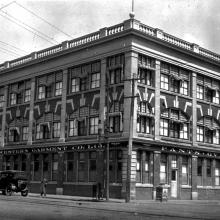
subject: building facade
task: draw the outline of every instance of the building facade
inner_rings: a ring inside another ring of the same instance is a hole
[[[105,195],[109,184],[109,195],[113,198],[126,198],[147,200],[155,198],[157,185],[167,184],[169,199],[220,199],[220,78],[220,56],[210,51],[143,24],[139,21],[132,18],[122,23],[99,31],[26,56],[0,64],[0,170],[14,169],[27,171],[31,192],[39,192],[41,180],[45,177],[48,181],[48,193],[81,196],[93,196],[94,184],[100,183]]]

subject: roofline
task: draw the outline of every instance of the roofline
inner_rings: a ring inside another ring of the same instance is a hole
[[[154,38],[158,43],[165,42],[176,47],[176,48],[183,49],[183,51],[188,51],[192,54],[199,55],[200,59],[202,57],[217,64],[220,64],[220,55],[203,48],[196,44],[188,42],[176,37],[169,34],[159,29],[148,26],[143,24],[139,21],[135,19],[131,18],[132,19],[125,20],[124,22],[107,28],[107,27],[100,29],[100,30],[69,41],[65,41],[60,44],[35,52],[33,52],[30,54],[13,60],[4,62],[5,63],[0,64],[0,72],[17,67],[22,66],[22,67],[30,62],[49,58],[53,55],[58,54],[63,51],[67,52],[74,48],[80,48],[81,46],[85,46],[104,38],[116,35],[130,29],[136,30],[145,35]]]

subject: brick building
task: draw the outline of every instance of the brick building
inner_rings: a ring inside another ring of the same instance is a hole
[[[168,185],[169,199],[220,199],[220,106],[220,55],[170,35],[161,30],[148,27],[132,17],[122,23],[87,35],[38,52],[1,64],[0,71],[0,170],[11,169],[25,170],[28,174],[31,192],[39,192],[40,180],[45,176],[48,180],[48,193],[85,196],[92,196],[94,183],[99,182],[106,191],[106,164],[109,164],[109,190],[111,198],[124,198],[127,190],[132,199],[155,199],[155,187],[162,183]]]

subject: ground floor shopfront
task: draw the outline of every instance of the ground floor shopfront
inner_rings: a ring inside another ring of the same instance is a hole
[[[165,184],[168,189],[168,199],[220,199],[220,159],[219,154],[185,148],[155,145],[145,145],[134,142],[132,153],[130,187],[131,199],[144,200],[156,199],[156,187],[161,184]],[[94,197],[94,186],[99,182],[105,197],[106,187],[106,144],[83,144],[81,145],[41,146],[31,148],[11,149],[1,150],[0,165],[1,170],[13,169],[26,171],[30,182],[30,191],[36,193],[40,193],[40,181],[45,177],[48,182],[47,193],[52,194],[58,194]],[[119,143],[110,143],[109,152],[109,185],[110,198],[125,198],[127,181],[127,142]]]

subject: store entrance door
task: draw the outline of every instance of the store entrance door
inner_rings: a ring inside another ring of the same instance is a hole
[[[173,198],[177,198],[177,170],[176,169],[172,169],[171,176],[171,197]]]

